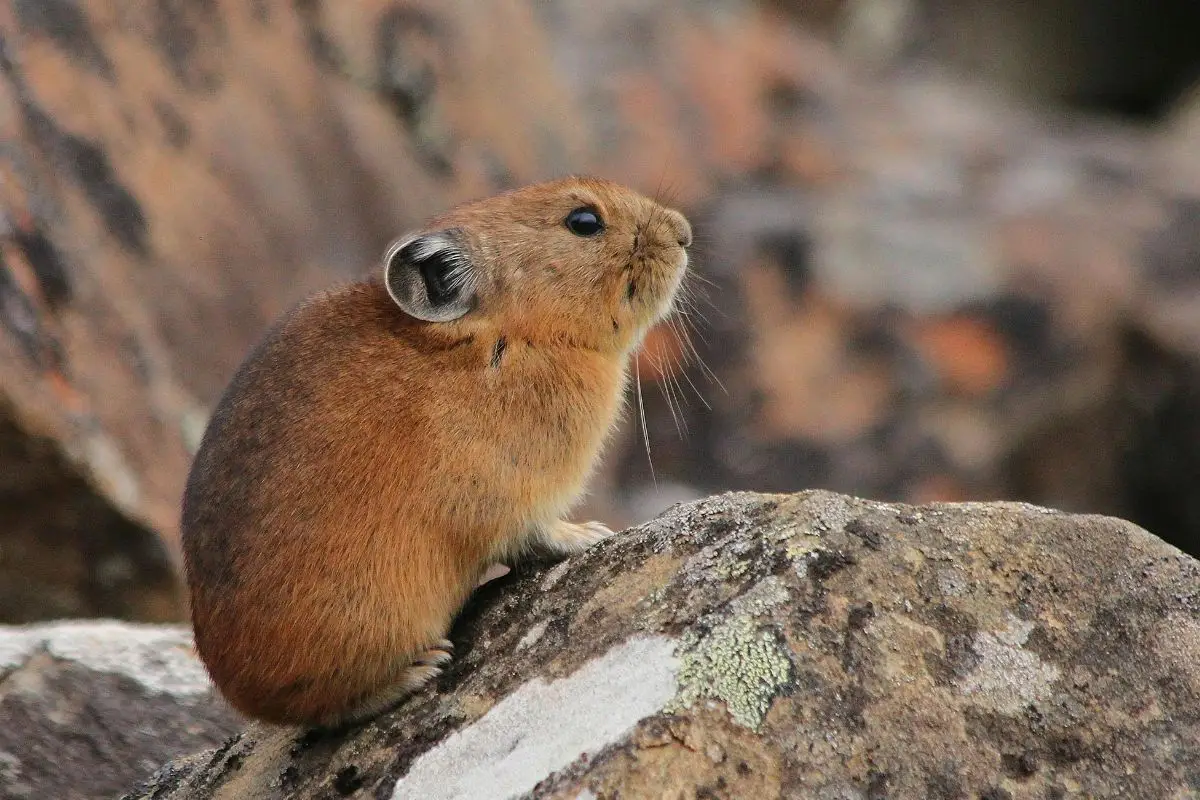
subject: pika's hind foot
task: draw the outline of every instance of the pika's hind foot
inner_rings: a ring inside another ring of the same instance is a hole
[[[454,645],[449,639],[439,639],[435,646],[417,655],[408,668],[401,672],[399,680],[394,690],[401,693],[401,697],[416,691],[441,674],[444,665],[451,661]]]
[[[543,531],[541,540],[551,551],[565,556],[580,552],[601,541],[612,536],[614,532],[602,523],[594,521],[583,523],[572,523],[561,520]]]
[[[395,682],[383,691],[363,702],[339,721],[340,726],[359,724],[370,720],[394,708],[441,674],[445,664],[452,660],[453,643],[447,639],[439,639],[436,645],[418,654],[409,665],[400,671]]]

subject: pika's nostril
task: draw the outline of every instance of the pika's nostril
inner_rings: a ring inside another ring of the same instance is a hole
[[[681,247],[688,247],[692,242],[692,233],[691,226],[683,215],[676,211],[672,210],[669,213],[669,219],[676,232],[676,240]]]

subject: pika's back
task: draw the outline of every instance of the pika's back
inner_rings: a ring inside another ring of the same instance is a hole
[[[293,538],[305,529],[302,519],[312,519],[332,495],[353,495],[377,458],[374,448],[383,433],[377,428],[421,429],[427,410],[405,398],[421,395],[423,378],[440,364],[453,361],[453,353],[440,353],[417,334],[416,327],[398,313],[380,284],[366,282],[323,293],[294,308],[273,327],[240,366],[213,413],[190,471],[183,501],[183,528],[192,546],[186,550],[190,572],[212,578],[233,576],[233,569],[252,544],[276,546],[270,539],[285,531]],[[221,590],[208,579],[202,589]]]

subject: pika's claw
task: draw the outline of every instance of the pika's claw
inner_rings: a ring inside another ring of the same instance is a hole
[[[414,660],[414,664],[418,665],[433,666],[440,666],[452,660],[452,655],[449,651],[438,648],[432,648],[417,656]]]
[[[448,649],[442,649],[441,644],[451,644],[446,640],[440,640],[437,647],[427,650],[415,657],[412,663],[399,673],[394,684],[362,703],[336,721],[335,725],[351,725],[361,723],[397,706],[443,673],[442,665],[452,660],[452,656]]]
[[[398,700],[419,690],[443,672],[442,668],[434,664],[416,662],[401,675],[400,680],[395,692]]]

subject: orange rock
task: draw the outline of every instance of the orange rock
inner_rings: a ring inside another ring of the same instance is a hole
[[[915,343],[951,391],[974,395],[982,395],[996,390],[1002,385],[1008,374],[1009,362],[1004,343],[999,334],[983,321],[964,316],[955,316],[947,318],[937,318],[918,324],[915,333]]]

